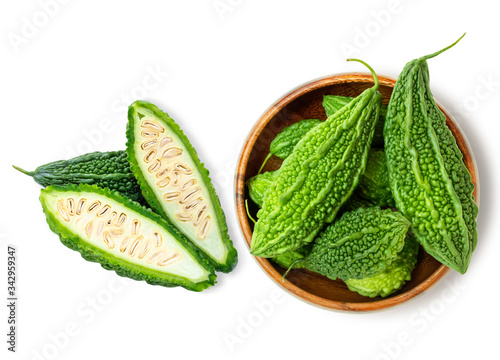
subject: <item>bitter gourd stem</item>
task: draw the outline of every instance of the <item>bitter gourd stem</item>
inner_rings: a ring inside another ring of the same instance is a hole
[[[21,172],[29,176],[33,176],[33,173],[35,172],[30,172],[23,169],[14,165],[12,165],[12,167]]]
[[[294,266],[297,263],[306,261],[303,259],[298,259],[294,261],[293,260],[292,264],[291,264],[283,275],[282,278],[282,282],[284,282],[286,281],[286,277],[289,272]]]
[[[465,32],[459,39],[452,44],[434,53],[424,56],[419,59],[420,60],[422,61],[427,60],[436,56],[451,48],[457,44],[466,34]]]
[[[249,200],[245,199],[245,207],[247,215],[254,223],[255,225],[256,221],[250,214],[248,206],[248,201]]]
[[[345,60],[348,61],[356,61],[361,63],[367,67],[370,71],[374,79],[375,85],[374,84],[374,88],[376,91],[379,87],[379,80],[375,72],[372,67],[371,67],[365,62],[359,59],[351,58],[349,58]]]
[[[264,160],[264,161],[259,170],[257,174],[258,175],[259,175],[267,162],[272,155],[272,153],[269,153]]]

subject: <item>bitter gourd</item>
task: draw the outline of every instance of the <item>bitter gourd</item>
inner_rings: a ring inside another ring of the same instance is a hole
[[[283,160],[291,154],[295,146],[302,138],[309,131],[321,122],[319,119],[303,119],[298,122],[283,128],[276,136],[270,144],[270,152],[264,160],[259,172],[259,173],[272,155],[276,156]]]
[[[378,274],[360,279],[348,279],[344,281],[351,291],[355,291],[364,296],[370,297],[374,297],[378,296],[385,297],[392,294],[402,288],[405,283],[411,279],[411,274],[417,262],[417,258],[419,247],[418,243],[410,236],[407,236],[404,246],[397,259],[386,269]]]
[[[297,260],[305,259],[312,249],[311,243],[297,249],[288,251],[271,259],[278,265],[285,269],[291,269],[289,268],[298,269],[306,267],[303,262]]]
[[[337,217],[341,216],[344,212],[356,210],[359,208],[364,208],[376,206],[368,200],[361,198],[354,192],[341,207],[337,213]]]
[[[252,200],[260,207],[262,206],[264,195],[268,188],[270,188],[272,183],[276,177],[278,173],[277,171],[269,171],[257,175],[251,178],[247,181],[247,185],[249,190],[249,195]]]
[[[375,205],[382,207],[395,206],[394,201],[389,183],[389,176],[384,151],[380,149],[371,149],[368,155],[368,162],[364,173],[361,177],[356,192],[360,197],[369,201]]]
[[[323,106],[325,110],[327,117],[339,110],[355,98],[336,95],[325,95],[323,98]],[[380,116],[377,122],[372,142],[372,147],[380,148],[384,148],[384,143],[383,132],[384,124],[387,111],[387,105],[382,104],[380,110]]]
[[[351,194],[358,182],[360,174],[365,170],[368,151],[373,135],[375,124],[378,119],[381,100],[381,95],[378,91],[379,82],[374,71],[370,67],[376,83],[347,105],[308,132],[295,147],[291,155],[284,160],[277,178],[267,192],[254,229],[251,245],[251,253],[256,256],[273,257],[311,242],[325,222],[331,222],[341,206]]]
[[[154,284],[170,287],[181,286],[194,291],[200,291],[214,284],[216,278],[213,267],[205,260],[177,230],[154,213],[134,202],[110,190],[88,185],[67,185],[62,187],[58,186],[50,186],[41,190],[40,200],[49,225],[52,231],[59,235],[63,244],[70,248],[79,252],[87,260],[100,263],[106,269],[113,270],[120,275]]]
[[[62,160],[49,163],[42,165],[30,172],[14,166],[18,170],[30,176],[39,184],[45,187],[51,185],[80,184],[94,184],[100,187],[117,191],[134,201],[143,202],[143,199],[140,188],[130,168],[126,151],[114,151],[110,152],[95,152],[86,154],[67,160]]]
[[[321,121],[317,119],[305,119],[286,127],[279,133],[276,136],[273,140],[270,145],[270,153],[271,153],[280,158],[283,159],[287,158],[292,152],[296,144],[313,128],[317,125],[321,123]]]
[[[477,239],[477,229],[476,224],[477,208],[472,194],[474,187],[471,181],[471,176],[464,163],[462,155],[451,132],[445,124],[445,116],[436,105],[430,89],[427,60],[434,57],[455,45],[458,41],[444,49],[409,62],[404,68],[397,81],[389,105],[384,132],[386,148],[386,155],[391,188],[397,206],[412,222],[412,231],[428,253],[447,266],[461,273],[466,273]]]
[[[396,260],[405,243],[405,239],[410,223],[400,212],[393,212],[389,209],[381,210],[378,206],[369,208],[360,208],[354,211],[344,213],[341,218],[328,227],[316,238],[311,252],[304,262],[307,269],[318,273],[334,280],[338,278],[345,280],[354,278],[359,279],[374,275],[383,271]]]
[[[229,237],[225,217],[218,198],[211,183],[208,172],[199,159],[195,150],[178,125],[165,113],[152,104],[144,101],[137,101],[129,107],[127,135],[127,151],[132,170],[138,180],[144,197],[154,210],[177,227],[206,257],[209,262],[219,271],[230,272],[237,263],[237,253]]]

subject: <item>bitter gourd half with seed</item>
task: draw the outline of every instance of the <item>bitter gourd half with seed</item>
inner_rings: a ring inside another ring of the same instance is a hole
[[[294,148],[292,154],[284,160],[277,177],[266,194],[262,207],[257,214],[259,218],[255,225],[251,244],[251,253],[256,256],[273,257],[311,242],[325,222],[332,222],[340,207],[352,193],[358,182],[360,174],[364,171],[368,152],[373,135],[375,124],[378,119],[381,100],[381,95],[378,91],[379,82],[374,71],[370,68],[374,77],[375,85],[371,88],[367,89],[349,104],[309,131]]]
[[[341,218],[325,229],[316,239],[311,252],[304,261],[306,268],[334,280],[338,278],[345,280],[354,278],[359,279],[374,275],[383,271],[387,268],[396,260],[404,245],[406,236],[410,223],[400,212],[393,212],[389,209],[381,210],[378,206],[369,208],[360,208],[354,211],[344,213]]]
[[[435,53],[409,62],[399,76],[390,101],[384,131],[387,163],[391,188],[397,206],[412,223],[411,231],[429,254],[447,266],[461,273],[466,273],[477,239],[477,229],[476,224],[477,208],[473,196],[473,186],[470,173],[465,166],[462,155],[451,132],[446,126],[444,114],[439,110],[430,91],[427,59],[434,57],[456,44],[456,42],[448,47]]]
[[[229,272],[237,265],[237,253],[229,237],[225,217],[218,198],[210,180],[208,172],[199,159],[195,150],[178,125],[165,113],[152,104],[144,101],[137,101],[129,107],[128,117],[127,140],[128,160],[141,188],[144,197],[154,210],[177,227],[206,257],[216,270]]]
[[[216,278],[213,267],[207,262],[177,230],[156,214],[134,202],[110,190],[88,185],[67,185],[63,187],[51,186],[41,190],[40,200],[49,225],[52,231],[60,236],[62,243],[68,247],[79,252],[87,260],[100,263],[105,269],[114,270],[117,274],[137,280],[144,280],[148,283],[170,287],[181,286],[194,291],[200,291],[214,284]]]
[[[114,151],[110,152],[95,152],[86,154],[67,160],[60,160],[42,165],[30,172],[14,166],[18,170],[30,176],[39,184],[45,187],[50,185],[83,184],[96,185],[102,188],[108,188],[115,190],[134,201],[142,202],[144,200],[142,196],[140,188],[127,160],[127,155],[126,151]]]

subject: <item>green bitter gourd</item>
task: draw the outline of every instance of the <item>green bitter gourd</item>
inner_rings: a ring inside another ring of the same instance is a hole
[[[381,95],[378,91],[379,82],[374,71],[370,67],[376,83],[347,105],[308,132],[295,147],[291,155],[284,160],[277,178],[267,192],[254,229],[251,245],[251,253],[256,256],[273,257],[311,242],[325,222],[331,222],[342,204],[349,198],[365,168],[369,148],[373,135],[375,124],[378,120],[381,101]]]
[[[49,163],[42,165],[30,172],[14,166],[18,170],[30,176],[39,184],[45,187],[50,185],[83,184],[96,185],[102,188],[109,188],[118,192],[135,201],[142,202],[143,199],[140,188],[130,168],[126,151],[113,151],[111,152],[95,152],[86,154],[67,160],[62,160]]]
[[[50,186],[41,190],[40,200],[49,225],[52,231],[60,236],[62,243],[68,247],[79,252],[86,260],[100,263],[105,269],[114,270],[117,274],[137,280],[144,280],[148,283],[170,287],[179,286],[195,291],[202,291],[215,283],[216,276],[213,268],[176,229],[162,219],[156,214],[123,196],[110,190],[88,185],[67,185],[65,186]]]
[[[344,212],[356,210],[360,208],[364,208],[376,206],[368,200],[364,199],[360,197],[354,192],[341,207],[337,213],[337,217],[341,216]]]
[[[386,297],[401,289],[405,283],[411,279],[411,274],[417,262],[417,258],[419,247],[418,243],[410,236],[407,236],[404,247],[394,262],[383,271],[375,275],[359,279],[348,279],[344,281],[351,291],[355,291],[364,296],[373,298],[377,296]]]
[[[291,154],[295,146],[302,138],[309,131],[321,122],[319,119],[303,119],[298,122],[283,128],[276,136],[270,144],[270,152],[264,160],[259,171],[259,174],[271,156],[274,155],[284,160]]]
[[[359,279],[378,274],[388,268],[397,258],[404,245],[406,236],[410,223],[400,212],[394,212],[389,209],[381,210],[378,206],[369,208],[360,208],[354,211],[344,213],[341,218],[328,227],[316,238],[311,252],[304,261],[306,268],[334,280],[338,278],[345,280],[354,278]]]
[[[382,207],[386,207],[395,206],[394,201],[389,183],[389,176],[384,151],[380,149],[371,149],[368,155],[368,161],[365,172],[361,177],[357,188],[356,189],[356,194],[360,197],[369,201],[375,205]]]
[[[471,176],[464,163],[462,155],[451,132],[445,123],[445,117],[438,107],[430,90],[427,60],[438,55],[456,44],[461,38],[457,42],[433,54],[411,61],[405,66],[396,83],[389,105],[384,131],[387,162],[391,188],[397,206],[412,223],[411,230],[427,252],[439,261],[460,273],[466,273],[477,240],[477,227],[476,223],[477,209],[473,196],[474,187],[471,181]]]
[[[293,250],[288,251],[277,256],[272,258],[271,259],[280,266],[285,269],[298,269],[305,268],[305,264],[301,261],[298,261],[305,259],[312,249],[312,243],[309,244]]]
[[[129,107],[127,135],[127,145],[128,159],[131,164],[131,168],[139,183],[144,197],[150,206],[158,213],[177,227],[206,257],[217,271],[230,272],[237,264],[237,253],[229,237],[225,217],[207,171],[199,159],[195,150],[178,125],[165,113],[152,104],[144,101],[137,101]]]
[[[323,98],[323,105],[325,112],[328,117],[340,109],[354,99],[353,97],[348,97],[336,95],[325,95]],[[383,148],[384,144],[383,131],[385,119],[387,111],[387,105],[382,103],[380,110],[380,116],[377,122],[372,142],[372,147]]]
[[[317,125],[321,123],[321,121],[317,119],[305,119],[286,127],[279,133],[276,136],[273,140],[270,145],[270,153],[282,159],[287,158],[292,152],[296,144],[313,128]]]
[[[270,188],[272,183],[276,177],[278,173],[277,171],[268,171],[257,175],[247,180],[247,184],[249,191],[249,195],[252,200],[256,204],[260,207],[262,206],[264,195],[268,188]]]

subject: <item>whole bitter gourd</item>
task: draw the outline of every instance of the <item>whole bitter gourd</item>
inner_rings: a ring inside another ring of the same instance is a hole
[[[325,95],[323,98],[323,105],[325,112],[328,117],[340,109],[355,98],[336,95]],[[380,111],[380,116],[377,122],[372,142],[372,147],[383,148],[384,146],[383,130],[387,111],[387,105],[383,104],[382,103]]]
[[[325,222],[331,222],[342,204],[349,198],[366,166],[367,157],[375,126],[378,119],[382,95],[378,91],[379,81],[371,68],[375,83],[372,88],[367,89],[349,104],[309,131],[294,148],[292,154],[284,160],[277,178],[267,192],[254,229],[251,245],[251,253],[256,256],[273,257],[311,242]]]
[[[316,238],[311,252],[304,261],[305,266],[308,270],[313,271],[334,280],[338,278],[345,280],[354,278],[359,279],[375,275],[385,270],[396,260],[404,245],[410,222],[399,212],[394,212],[389,209],[381,210],[378,206],[369,208],[360,208],[354,211],[344,213],[341,218],[328,227]]]
[[[414,238],[408,235],[405,241],[405,245],[395,261],[383,271],[375,275],[359,279],[348,279],[344,281],[351,291],[355,291],[364,296],[373,297],[379,296],[386,297],[401,289],[404,284],[411,279],[411,274],[416,265],[419,245]]]
[[[445,124],[445,117],[436,104],[430,91],[428,66],[426,60],[436,56],[456,44],[456,42],[445,49],[409,62],[404,68],[397,81],[390,101],[384,131],[387,162],[391,188],[397,206],[412,223],[411,230],[427,252],[439,261],[460,273],[466,273],[477,238],[477,229],[476,224],[477,208],[473,196],[473,186],[470,173],[465,166],[462,155],[451,132]]]
[[[368,156],[368,161],[366,169],[364,173],[361,177],[357,188],[356,189],[356,194],[376,205],[382,207],[386,207],[395,206],[394,201],[389,183],[389,176],[384,151],[381,149],[370,149]]]
[[[14,166],[18,170],[30,176],[39,184],[45,187],[50,185],[83,184],[96,185],[102,188],[109,188],[120,193],[134,201],[143,202],[143,199],[140,188],[127,160],[127,155],[126,151],[114,151],[110,152],[95,152],[86,154],[67,160],[62,160],[49,163],[42,165],[30,172]]]
[[[181,286],[194,291],[200,291],[214,284],[216,278],[213,267],[207,262],[177,230],[156,214],[123,196],[110,190],[88,185],[67,185],[65,186],[50,186],[41,190],[40,200],[49,225],[52,231],[59,235],[63,244],[70,248],[79,252],[86,260],[100,263],[106,269],[113,270],[119,275],[138,280],[144,280],[148,283],[170,287]]]
[[[229,237],[225,217],[207,171],[199,159],[195,150],[178,125],[165,113],[152,104],[144,101],[137,101],[129,107],[127,135],[127,145],[128,159],[131,164],[131,168],[139,183],[144,197],[148,203],[156,212],[176,226],[206,257],[217,271],[230,272],[237,264],[237,253]]]

